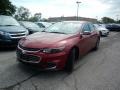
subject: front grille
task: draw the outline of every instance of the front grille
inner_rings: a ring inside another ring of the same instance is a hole
[[[17,50],[17,56],[18,58],[28,62],[39,62],[40,58],[40,57],[32,55],[27,54],[23,54],[21,50]]]
[[[25,36],[25,34],[15,34],[10,36],[15,37]]]
[[[27,34],[24,32],[17,32],[19,33],[15,32],[17,33],[10,33],[11,38],[17,38],[25,36]]]
[[[25,31],[21,31],[23,32],[8,32],[11,34],[21,33],[25,33]]]

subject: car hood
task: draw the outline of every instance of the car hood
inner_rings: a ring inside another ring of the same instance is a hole
[[[23,27],[21,26],[0,26],[0,31],[9,32],[23,32],[27,30]]]
[[[69,39],[75,37],[75,35],[60,34],[51,33],[39,32],[37,33],[35,33],[26,37],[23,41],[22,39],[21,42],[20,42],[23,47],[38,48],[46,48],[52,46],[50,45],[54,46],[59,45],[59,46],[64,44],[65,42],[66,44],[66,39]]]
[[[44,30],[44,28],[40,28],[29,27],[25,29],[29,29],[27,30],[35,32],[42,31]]]
[[[108,31],[109,30],[103,27],[100,27],[97,29],[101,31],[104,30]]]

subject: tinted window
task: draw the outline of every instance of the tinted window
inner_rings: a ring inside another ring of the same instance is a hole
[[[46,22],[42,22],[42,24],[46,27],[48,27],[52,25],[51,23]]]
[[[36,23],[38,24],[40,28],[44,28],[46,27],[42,24],[40,23]]]
[[[89,24],[85,24],[82,31],[84,32],[85,31],[90,31],[91,33],[91,30],[88,25]]]
[[[89,24],[90,30],[93,31],[95,30],[95,28],[93,24]]]

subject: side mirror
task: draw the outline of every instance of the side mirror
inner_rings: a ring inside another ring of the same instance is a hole
[[[90,35],[92,33],[89,31],[85,31],[84,30],[83,35]]]

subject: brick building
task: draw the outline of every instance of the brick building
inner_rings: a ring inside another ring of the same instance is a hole
[[[73,21],[71,20],[76,21],[74,20],[78,21],[76,20],[81,21],[89,21],[95,23],[97,23],[97,19],[91,18],[79,17],[78,18],[75,16],[72,16],[68,17],[54,17],[48,18],[49,23],[50,22],[54,22],[65,21]]]

